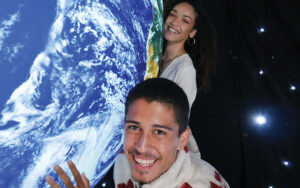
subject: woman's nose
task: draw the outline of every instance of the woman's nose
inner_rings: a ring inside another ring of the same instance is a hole
[[[176,17],[174,17],[171,22],[171,25],[175,25],[174,26],[178,25],[179,21],[180,20]]]

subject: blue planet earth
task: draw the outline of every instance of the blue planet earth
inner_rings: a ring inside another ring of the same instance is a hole
[[[49,187],[45,181],[45,176],[50,175],[62,183],[52,168],[57,163],[70,174],[66,164],[66,160],[73,160],[80,172],[85,172],[93,187],[102,178],[111,166],[122,145],[124,109],[125,98],[129,90],[137,83],[144,79],[156,76],[162,43],[162,0],[50,0],[46,1],[36,0],[25,1],[19,0],[0,1],[0,176],[0,187]]]

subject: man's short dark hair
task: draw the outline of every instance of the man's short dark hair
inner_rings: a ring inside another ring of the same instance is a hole
[[[157,102],[162,103],[173,109],[176,122],[179,124],[179,137],[183,131],[184,132],[187,127],[189,118],[189,105],[187,97],[183,90],[175,83],[169,80],[162,78],[154,78],[141,82],[131,89],[126,99],[125,106],[125,116],[128,113],[129,107],[132,103],[138,99],[144,99],[149,102]]]

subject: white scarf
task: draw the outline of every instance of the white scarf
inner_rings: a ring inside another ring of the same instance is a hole
[[[185,149],[178,152],[177,158],[173,165],[163,174],[160,177],[149,184],[139,185],[131,176],[130,167],[126,156],[123,151],[118,155],[115,162],[114,171],[114,176],[115,186],[118,188],[229,188],[227,183],[214,167],[199,157],[199,153],[194,153],[189,151],[187,146]]]

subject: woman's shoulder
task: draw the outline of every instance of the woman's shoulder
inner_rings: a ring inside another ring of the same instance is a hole
[[[192,62],[192,60],[188,53],[186,53],[180,56],[173,60],[176,61],[187,61]]]
[[[172,62],[173,64],[179,67],[188,67],[192,66],[193,68],[193,63],[191,57],[190,59],[189,53],[188,55],[187,53],[183,55],[178,57],[175,59],[174,58],[174,62]]]
[[[188,54],[185,54],[181,56],[173,60],[173,61],[163,72],[160,76],[161,77],[165,77],[169,78],[170,77],[174,77],[173,81],[175,78],[176,77],[180,77],[180,75],[184,75],[188,74],[188,76],[193,76],[195,73],[195,69],[191,59],[190,58]]]

